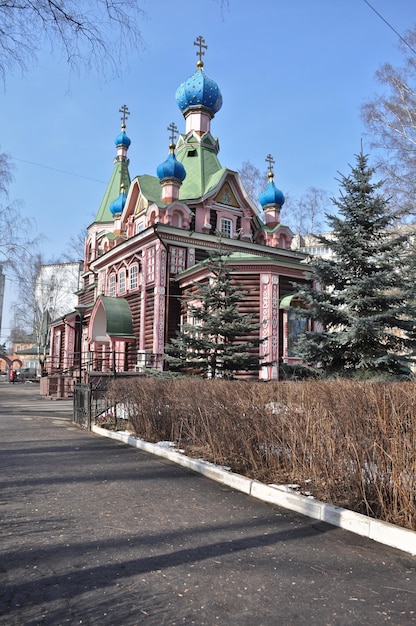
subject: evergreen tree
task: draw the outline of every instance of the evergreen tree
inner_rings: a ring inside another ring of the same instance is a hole
[[[187,321],[176,336],[165,348],[166,358],[174,368],[212,378],[219,377],[231,379],[237,371],[258,371],[260,367],[260,358],[257,347],[265,340],[248,338],[259,334],[260,324],[253,322],[253,315],[240,313],[238,304],[244,299],[246,293],[234,284],[228,268],[226,256],[212,256],[207,262],[211,276],[206,283],[193,283],[194,290],[188,293],[183,300],[185,306]]]
[[[414,349],[413,335],[415,314],[413,297],[414,285],[406,259],[406,236],[397,235],[388,203],[379,192],[382,182],[372,182],[375,169],[368,166],[368,156],[361,152],[356,158],[356,164],[349,176],[340,175],[340,198],[332,200],[340,215],[326,215],[332,236],[319,238],[333,253],[332,258],[315,258],[310,265],[314,282],[312,286],[302,286],[299,293],[308,307],[301,312],[317,324],[300,339],[299,351],[308,363],[321,366],[327,374],[369,376],[381,373],[398,374],[402,372]]]

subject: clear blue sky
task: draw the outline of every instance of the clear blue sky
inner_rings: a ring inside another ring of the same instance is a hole
[[[129,151],[131,176],[145,173],[152,174],[168,154],[168,124],[173,120],[183,133],[185,124],[174,98],[177,86],[195,70],[196,56],[193,41],[200,34],[206,39],[205,72],[219,83],[224,104],[211,125],[212,133],[219,138],[221,165],[238,170],[247,159],[262,171],[266,170],[265,156],[270,153],[275,157],[275,182],[285,193],[299,198],[311,185],[328,191],[332,195],[338,194],[337,171],[346,172],[359,149],[364,130],[360,118],[360,105],[379,90],[373,75],[384,61],[400,66],[402,56],[397,49],[398,37],[363,0],[232,0],[223,12],[216,0],[143,0],[141,5],[148,15],[140,26],[146,47],[141,52],[132,52],[117,79],[105,80],[95,72],[73,76],[60,56],[45,50],[34,69],[25,75],[10,74],[1,97],[0,148],[14,158],[15,180],[10,189],[10,199],[23,201],[22,213],[35,219],[38,231],[45,235],[44,253],[47,260],[60,255],[70,239],[91,223],[112,170],[115,153],[114,139],[120,130],[120,106],[126,102],[131,112],[126,129],[132,143]],[[416,23],[416,0],[370,0],[373,7],[401,34]],[[9,334],[9,306],[13,296],[13,284],[8,280],[1,342]]]

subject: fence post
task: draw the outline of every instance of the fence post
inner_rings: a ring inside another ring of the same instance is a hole
[[[73,421],[77,424],[89,430],[91,429],[91,384],[74,383]]]

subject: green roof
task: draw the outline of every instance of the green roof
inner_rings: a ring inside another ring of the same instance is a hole
[[[94,221],[96,223],[109,222],[113,222],[114,218],[110,210],[111,203],[119,197],[122,183],[124,185],[126,194],[128,192],[130,185],[130,177],[128,167],[128,161],[116,158],[114,164],[114,168],[100,205]]]
[[[179,199],[184,201],[203,197],[208,191],[214,188],[219,181],[226,170],[221,165],[218,159],[217,154],[218,147],[217,141],[208,133],[199,140],[193,136],[179,146],[176,155],[178,161],[182,163],[185,168],[186,176],[179,191]]]
[[[140,188],[144,197],[149,201],[155,203],[159,206],[165,207],[167,205],[161,201],[161,185],[159,180],[157,177],[144,174],[146,175],[140,175],[136,177],[139,182]]]

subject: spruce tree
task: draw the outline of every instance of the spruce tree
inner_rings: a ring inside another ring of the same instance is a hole
[[[234,284],[227,263],[227,256],[212,256],[206,263],[210,271],[210,277],[205,283],[193,282],[193,289],[183,300],[187,320],[177,335],[165,348],[166,359],[173,368],[190,373],[195,373],[206,377],[232,379],[237,371],[258,371],[260,367],[260,357],[257,349],[264,339],[251,339],[253,335],[259,335],[260,324],[256,323],[251,314],[242,314],[239,310],[239,304],[244,298],[246,293]]]
[[[369,377],[381,374],[401,374],[414,351],[414,301],[412,296],[414,281],[410,275],[406,253],[406,237],[397,233],[388,202],[379,192],[383,182],[372,182],[375,170],[368,165],[368,156],[361,152],[356,158],[356,164],[349,176],[340,175],[340,198],[332,200],[338,211],[338,215],[326,215],[332,237],[320,237],[320,241],[332,251],[332,258],[314,258],[310,265],[313,281],[312,286],[301,287],[299,294],[304,300],[307,308],[303,311],[315,324],[301,339],[298,350],[308,363],[321,366],[327,375]]]

